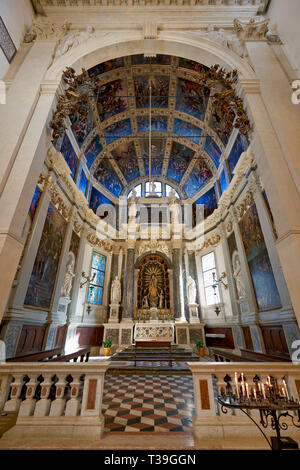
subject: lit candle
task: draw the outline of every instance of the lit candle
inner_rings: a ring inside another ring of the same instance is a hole
[[[235,381],[237,394],[238,398],[240,397],[239,390],[239,386],[238,381],[237,372],[235,372]]]
[[[247,382],[246,384],[247,398],[249,398],[249,386]]]
[[[282,389],[281,388],[283,396],[286,397],[286,394],[284,388],[283,386]]]
[[[271,384],[271,379],[269,375],[267,379],[268,380],[268,384],[271,388],[272,385]]]
[[[284,379],[283,380],[283,384],[286,396],[286,397],[289,401],[289,396],[286,383]]]
[[[265,388],[263,383],[262,385],[262,391],[264,399],[266,399]]]
[[[262,384],[258,383],[259,392],[261,393],[261,385]]]
[[[255,401],[257,399],[257,395],[255,387],[254,386],[253,393],[254,391],[254,395]]]

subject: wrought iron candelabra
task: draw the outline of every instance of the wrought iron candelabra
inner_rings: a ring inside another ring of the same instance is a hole
[[[263,383],[257,375],[253,379],[253,385],[249,385],[244,374],[235,373],[234,385],[231,377],[227,374],[224,380],[226,387],[221,387],[220,392],[217,398],[218,402],[221,406],[221,411],[226,415],[229,408],[241,410],[258,428],[263,435],[272,450],[280,450],[286,448],[298,449],[298,444],[290,438],[281,436],[281,431],[289,429],[285,418],[289,418],[295,427],[300,428],[300,404],[298,399],[294,399],[289,393],[285,379],[282,379],[282,386],[279,386],[278,380],[269,375],[266,383]],[[263,431],[270,425],[276,432],[276,437],[272,437],[270,441]],[[258,410],[260,419],[258,424],[251,415],[251,410]]]

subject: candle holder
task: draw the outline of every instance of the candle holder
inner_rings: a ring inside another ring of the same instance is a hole
[[[290,418],[295,427],[300,428],[300,403],[292,397],[290,397],[285,380],[282,379],[283,386],[279,387],[277,379],[270,376],[265,384],[261,382],[260,378],[256,375],[253,379],[253,385],[249,385],[246,378],[242,372],[239,376],[235,372],[235,385],[232,384],[232,379],[228,374],[224,379],[226,387],[221,387],[221,392],[216,399],[221,406],[221,411],[227,415],[228,408],[241,410],[258,428],[268,443],[272,450],[280,450],[286,448],[299,449],[298,444],[290,438],[280,436],[282,431],[288,430],[288,425],[284,418]],[[276,437],[271,437],[270,441],[264,432],[263,430],[271,426],[276,432]],[[259,410],[260,420],[258,424],[250,414],[250,410]],[[299,418],[296,423],[295,418]],[[292,413],[296,413],[297,417]]]

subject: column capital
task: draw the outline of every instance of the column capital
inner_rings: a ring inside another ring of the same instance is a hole
[[[268,18],[262,20],[258,19],[257,21],[256,17],[251,17],[248,23],[245,23],[236,18],[235,18],[233,23],[235,32],[240,40],[244,42],[249,41],[266,41],[266,36],[269,30],[269,25],[270,19]]]
[[[260,81],[258,78],[248,79],[244,79],[240,78],[239,81],[237,88],[237,93],[240,95],[255,94],[259,94],[260,92]]]

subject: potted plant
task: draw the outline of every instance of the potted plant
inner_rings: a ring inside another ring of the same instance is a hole
[[[196,343],[196,348],[197,346],[199,356],[202,357],[205,355],[205,350],[202,340],[197,340]]]
[[[112,341],[109,339],[105,339],[107,340],[104,340],[102,344],[104,349],[104,356],[110,356],[111,352]]]

